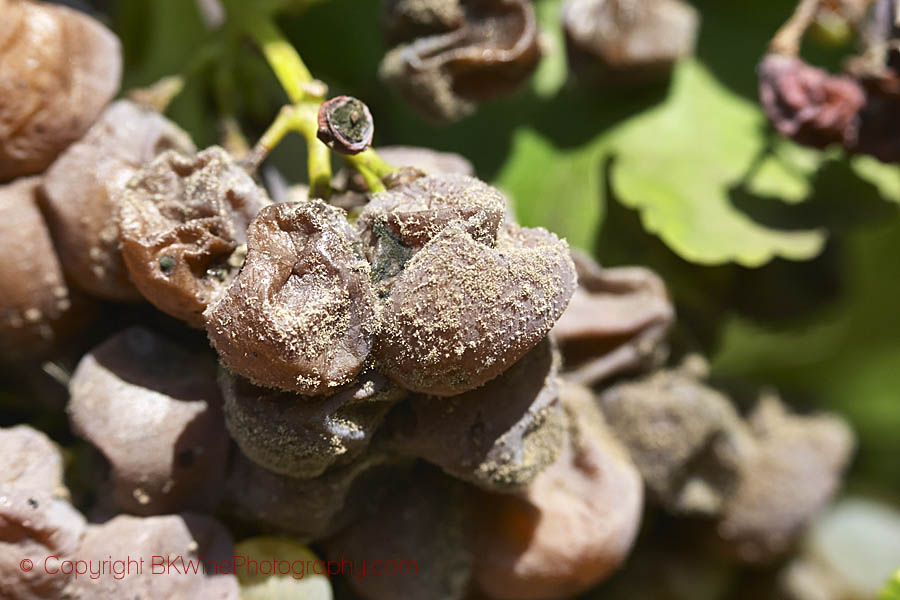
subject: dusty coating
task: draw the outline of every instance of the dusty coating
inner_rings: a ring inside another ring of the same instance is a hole
[[[728,399],[683,371],[660,371],[643,379],[618,384],[604,391],[599,397],[599,403],[611,428],[626,447],[642,475],[653,498],[670,511],[682,513],[717,515],[738,487],[746,462],[753,451],[752,439]]]
[[[412,391],[441,396],[452,396],[476,388],[497,376],[522,357],[544,337],[565,308],[575,288],[575,271],[566,243],[543,229],[527,229],[511,224],[502,224],[494,248],[476,240],[470,235],[472,224],[457,221],[445,228],[412,257],[397,277],[386,302],[377,356],[383,372]]]
[[[667,354],[665,339],[675,319],[675,312],[663,281],[650,270],[638,267],[601,268],[585,253],[573,250],[572,254],[578,276],[578,286],[566,310],[550,332],[561,343],[568,380],[591,387],[617,373],[651,368],[663,362]]]
[[[209,357],[193,355],[180,347],[141,328],[131,328],[111,338],[93,350],[81,360],[70,382],[71,398],[67,409],[74,432],[97,447],[110,462],[114,504],[119,510],[145,515],[188,509],[208,509],[218,498],[222,489],[228,452],[228,441],[221,412],[221,400],[215,378],[215,364]]]
[[[748,421],[756,443],[756,451],[751,457],[738,487],[726,506],[717,530],[719,535],[741,560],[749,562],[769,562],[785,552],[814,515],[824,508],[837,490],[854,448],[854,437],[848,425],[840,418],[828,415],[802,417],[789,414],[778,398],[768,397],[762,400]]]
[[[0,181],[42,172],[63,149],[83,135],[118,90],[121,78],[122,62],[120,43],[116,36],[96,20],[69,8],[25,0],[0,0],[0,46],[3,50],[3,59],[0,63],[0,149]]]
[[[15,487],[7,487],[0,482],[0,597],[18,600],[55,600],[62,597],[62,590],[66,583],[66,576],[47,573],[44,567],[46,559],[50,556],[59,557],[46,562],[47,570],[54,571],[63,560],[79,558],[77,550],[86,525],[84,517],[65,500],[57,499],[42,491]],[[25,572],[19,564],[26,559],[31,560],[34,568]]]
[[[55,497],[68,498],[68,492],[63,482],[63,462],[59,449],[45,434],[26,425],[20,425],[10,428],[0,428],[0,489],[20,489],[41,492]]]
[[[158,154],[169,149],[191,154],[195,149],[187,134],[163,116],[123,100],[110,105],[83,138],[68,148],[48,171],[43,185],[45,213],[66,274],[78,286],[94,296],[116,301],[138,300],[140,295],[132,283],[119,249],[118,205],[120,193],[139,168]]]
[[[452,398],[445,398],[417,395],[396,409],[391,415],[389,423],[394,445],[399,451],[422,458],[443,468],[447,473],[489,490],[511,491],[525,486],[558,457],[565,439],[565,424],[558,398],[558,356],[549,340],[545,339],[501,375],[479,388]]]
[[[464,19],[451,31],[424,36],[397,46],[386,54],[381,65],[379,75],[425,116],[437,121],[456,120],[474,112],[478,102],[511,93],[534,71],[541,57],[536,20],[532,4],[526,0],[481,0],[462,2]]]
[[[393,600],[401,598],[408,600],[461,600],[465,597],[473,565],[464,530],[466,516],[464,487],[458,482],[421,463],[408,480],[396,486],[392,493],[379,502],[369,504],[369,509],[361,518],[325,544],[327,556],[333,560],[346,559],[368,564],[382,556],[404,556],[417,563],[406,572],[399,571],[393,576],[346,579],[363,600]]]
[[[471,530],[475,582],[487,596],[501,600],[545,600],[571,598],[589,589],[610,576],[626,558],[634,542],[641,519],[643,488],[639,473],[606,424],[590,390],[567,383],[560,394],[568,420],[568,443],[559,459],[542,473],[519,495],[479,494],[473,503],[474,518]]]
[[[700,19],[697,10],[682,0],[567,0],[562,9],[562,17],[566,35],[568,55],[573,68],[579,75],[604,81],[639,82],[663,78],[667,76],[677,61],[693,53],[699,29]]]
[[[118,516],[103,524],[89,527],[77,552],[78,559],[95,563],[105,560],[144,557],[144,567],[139,574],[135,568],[121,580],[106,575],[95,579],[85,576],[74,578],[64,591],[64,600],[119,600],[123,598],[158,598],[212,600],[239,600],[239,588],[237,579],[233,574],[217,573],[214,565],[234,560],[233,542],[228,532],[218,521],[203,515],[188,513],[143,518],[124,515]],[[170,557],[179,564],[180,573],[167,575],[152,574],[151,561],[153,556]],[[185,574],[181,568],[181,559],[187,565],[190,560],[196,566],[201,558],[211,569],[196,568]]]
[[[357,460],[347,465],[334,468],[313,479],[300,479],[276,474],[257,465],[241,454],[236,457],[228,481],[227,494],[229,511],[240,519],[260,526],[267,531],[287,532],[303,543],[320,540],[335,534],[358,517],[364,507],[374,504],[408,470],[410,463],[380,451],[371,450]]]
[[[222,368],[219,379],[225,402],[226,427],[244,454],[260,466],[278,474],[300,478],[315,478],[334,464],[345,464],[357,458],[365,451],[388,411],[406,392],[375,372],[365,373],[355,382],[331,396],[304,398],[294,394],[255,386]]]
[[[248,234],[248,255],[243,269],[224,295],[208,307],[205,315],[209,338],[225,365],[258,385],[309,395],[327,394],[352,381],[360,372],[369,354],[378,326],[375,297],[370,281],[370,268],[362,254],[358,238],[347,222],[343,211],[317,201],[274,205],[264,208],[251,224]]]
[[[382,3],[381,20],[381,28],[388,44],[393,45],[402,42],[410,41],[420,36],[449,31],[461,26],[464,20],[464,14],[460,0],[386,0]]]
[[[204,327],[203,310],[226,290],[242,266],[246,249],[246,230],[261,208],[271,203],[265,191],[220,147],[211,147],[193,156],[186,156],[174,151],[165,152],[137,172],[126,187],[119,205],[119,233],[123,258],[136,287],[157,308],[198,328]]]
[[[28,358],[52,349],[56,342],[77,326],[87,304],[71,291],[65,279],[48,230],[37,204],[35,193],[40,182],[39,178],[23,178],[11,183],[0,185],[0,252],[5,258],[0,263],[0,360],[14,360]]]
[[[467,231],[474,239],[489,245],[494,244],[499,226],[505,213],[506,200],[498,190],[472,177],[458,174],[443,174],[423,177],[390,190],[372,195],[369,202],[360,213],[357,226],[373,271],[374,281],[387,283],[403,269],[410,258],[438,233],[454,222],[465,221]]]

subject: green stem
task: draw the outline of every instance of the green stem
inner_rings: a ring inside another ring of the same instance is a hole
[[[310,197],[323,198],[330,198],[332,174],[330,149],[317,138],[319,103],[302,103],[295,106],[296,113],[295,118],[295,125],[298,131],[306,139],[308,154],[308,170],[310,190]]]
[[[347,155],[343,157],[354,166],[358,170],[366,169],[380,179],[382,179],[397,169],[388,163],[375,152],[371,147],[364,151],[355,155]]]
[[[269,18],[257,16],[250,18],[250,14],[244,14],[248,19],[246,26],[248,31],[258,44],[279,81],[292,103],[296,103],[312,99],[305,86],[313,82],[313,77],[297,52],[274,23]]]
[[[293,130],[303,135],[307,143],[310,196],[326,198],[330,197],[332,172],[330,150],[317,138],[318,120],[318,111],[326,92],[320,82],[316,82],[296,50],[269,17],[241,9],[242,3],[232,2],[236,12],[229,14],[230,18],[240,19],[247,32],[254,38],[289,98],[292,104],[283,108],[276,119],[260,140],[249,157],[251,167],[256,168],[289,131]],[[395,169],[376,154],[371,148],[347,160],[363,175],[372,191],[385,190],[382,179]]]

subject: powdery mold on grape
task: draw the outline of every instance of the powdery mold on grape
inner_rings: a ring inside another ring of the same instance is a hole
[[[368,357],[378,326],[378,312],[370,278],[370,267],[361,253],[361,244],[342,211],[318,201],[266,206],[251,224],[248,234],[248,253],[244,267],[228,289],[205,313],[209,338],[226,366],[259,385],[309,395],[327,394],[352,381],[361,371]]]
[[[264,468],[278,474],[300,478],[315,478],[332,466],[350,463],[365,452],[390,408],[407,393],[376,372],[365,373],[355,382],[329,396],[306,398],[293,393],[258,387],[223,369],[219,378],[225,401],[224,408],[228,430],[246,456]]]
[[[135,286],[157,308],[198,328],[204,328],[203,311],[225,291],[243,265],[249,224],[261,208],[271,203],[265,191],[220,147],[212,147],[190,157],[173,151],[165,152],[139,170],[127,184],[119,200],[119,237],[123,257]]]
[[[469,231],[479,230],[475,216],[468,221],[457,221],[445,228],[412,257],[397,277],[386,301],[376,357],[382,371],[412,391],[442,396],[451,396],[476,388],[497,376],[522,357],[544,337],[564,310],[575,288],[575,272],[566,243],[544,229],[527,229],[511,224],[502,224],[494,246],[475,239]]]

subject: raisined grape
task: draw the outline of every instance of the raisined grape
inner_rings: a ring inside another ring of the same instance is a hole
[[[29,599],[60,598],[67,583],[66,577],[52,573],[63,561],[79,558],[78,545],[86,526],[85,518],[65,500],[58,499],[38,490],[7,488],[0,484],[0,587],[4,598]],[[22,567],[26,560],[31,561],[32,569]]]
[[[463,600],[466,596],[467,586],[472,566],[472,559],[464,532],[465,518],[465,491],[462,485],[425,465],[419,465],[404,484],[397,486],[379,502],[370,503],[368,511],[356,522],[326,543],[327,554],[334,560],[345,559],[368,565],[384,556],[403,556],[416,561],[415,570],[397,572],[397,576],[373,578],[347,578],[354,590],[368,600],[391,600],[399,598],[411,600],[430,600],[434,599]]]
[[[100,450],[111,465],[114,503],[118,508],[136,514],[157,514],[176,510],[209,508],[217,499],[223,486],[228,449],[214,364],[206,355],[196,355],[142,328],[132,328],[114,336],[93,350],[81,360],[70,382],[71,399],[68,408],[73,430]]]
[[[749,458],[737,488],[725,507],[723,516],[715,530],[733,554],[743,561],[754,563],[770,563],[788,550],[811,519],[829,503],[838,488],[854,448],[854,436],[846,422],[836,416],[822,415],[803,417],[789,414],[776,397],[763,398],[750,418],[749,423],[757,448]]]
[[[305,398],[289,393],[258,387],[224,369],[219,377],[225,402],[226,425],[245,455],[261,466],[275,473],[298,478],[317,477],[334,464],[347,464],[365,451],[387,412],[395,402],[407,393],[375,372],[362,374],[358,381],[330,396]]]
[[[0,489],[19,489],[44,492],[49,495],[67,497],[68,493],[63,482],[63,463],[61,454],[58,448],[45,434],[26,425],[20,425],[7,429],[0,428]]]
[[[615,571],[630,552],[640,524],[643,496],[640,475],[607,426],[590,390],[569,384],[561,389],[561,399],[568,418],[569,439],[560,458],[536,478],[520,495],[508,495],[480,492],[473,506],[474,520],[471,531],[474,551],[475,580],[482,591],[493,598],[514,600],[571,598],[594,586]]]
[[[662,362],[667,354],[664,343],[675,317],[674,310],[663,281],[651,271],[638,267],[624,267],[603,269],[584,253],[572,251],[578,277],[578,286],[566,310],[552,329],[552,334],[561,345],[567,370],[566,379],[591,386],[620,372],[648,368]]]
[[[244,267],[227,290],[206,312],[208,336],[227,367],[260,386],[276,388],[308,395],[322,395],[350,382],[359,374],[369,354],[378,326],[375,297],[371,286],[369,265],[362,256],[358,236],[346,221],[343,211],[317,201],[268,206],[263,209],[251,224],[248,233],[248,253]]]
[[[424,115],[435,120],[456,120],[474,112],[478,102],[508,94],[521,84],[535,69],[541,55],[536,20],[532,4],[526,0],[466,0],[462,2],[464,20],[449,32],[425,36],[398,46],[386,54],[379,74]]]
[[[72,291],[66,281],[48,229],[39,209],[35,193],[40,183],[39,178],[23,178],[8,184],[0,184],[0,251],[5,258],[0,264],[0,359],[10,361],[27,359],[50,351],[60,339],[65,337],[85,321],[92,305],[76,292]]]
[[[360,214],[357,224],[369,260],[373,267],[374,281],[388,286],[403,269],[410,258],[438,233],[454,222],[463,221],[467,226],[467,232],[475,239],[489,245],[494,244],[499,226],[504,217],[506,201],[499,191],[472,177],[454,173],[420,178],[382,193],[374,194]]]
[[[760,100],[767,117],[780,134],[802,144],[822,148],[835,142],[849,148],[856,143],[859,127],[859,113],[865,102],[865,94],[858,82],[849,77],[829,75],[826,71],[808,65],[799,58],[770,54],[763,59],[758,68]]]
[[[451,474],[485,488],[500,491],[510,491],[525,486],[558,457],[563,444],[564,428],[562,413],[558,400],[558,357],[549,340],[545,339],[501,375],[479,388],[454,397],[444,398],[423,395],[413,397],[392,413],[390,422],[394,445],[399,451],[426,459]]]
[[[335,534],[357,518],[365,506],[369,506],[387,490],[396,484],[399,477],[409,469],[409,462],[371,448],[365,455],[350,464],[334,468],[313,479],[300,479],[276,474],[261,467],[242,455],[237,456],[228,480],[228,502],[231,512],[244,521],[258,524],[268,529],[288,532],[301,542],[321,540]]]
[[[222,148],[212,147],[190,157],[171,151],[163,153],[140,170],[128,183],[119,203],[121,252],[133,282],[145,297],[160,310],[200,328],[204,327],[203,311],[225,291],[243,265],[247,227],[262,207],[270,204],[267,194]]]
[[[68,8],[27,0],[0,0],[0,46],[3,50],[3,59],[0,63],[0,150],[0,181],[42,172],[64,148],[82,136],[117,92],[120,84],[122,65],[121,46],[115,35],[94,19]]]
[[[142,298],[131,281],[120,251],[118,215],[120,196],[129,180],[142,165],[167,149],[190,153],[195,149],[186,133],[158,113],[144,109],[128,101],[120,101],[110,105],[82,139],[68,148],[48,170],[43,186],[45,212],[67,276],[78,286],[90,294],[109,300],[132,301]]]
[[[566,243],[544,229],[527,229],[506,223],[500,228],[495,247],[472,238],[472,220],[454,222],[430,240],[406,265],[395,281],[386,302],[377,353],[381,370],[410,390],[427,394],[451,396],[476,388],[499,375],[523,356],[543,338],[564,310],[575,288],[575,272]]]
[[[562,14],[570,63],[580,77],[608,82],[643,82],[667,77],[675,63],[693,52],[699,26],[699,17],[695,8],[680,0],[566,0]]]
[[[131,565],[121,578],[115,577],[107,570],[106,575],[95,578],[83,576],[74,579],[67,588],[68,598],[80,600],[118,600],[123,598],[123,590],[127,590],[127,597],[140,598],[189,598],[227,600],[239,600],[239,586],[232,569],[220,568],[226,564],[231,564],[235,561],[232,537],[221,523],[207,516],[189,513],[149,517],[118,516],[102,524],[89,527],[78,549],[77,558],[97,566],[105,561],[145,559],[141,569]],[[168,561],[162,568],[158,561],[155,568],[151,562],[165,556]]]
[[[728,399],[682,371],[660,371],[640,380],[621,383],[604,390],[600,396],[600,404],[608,422],[625,445],[641,473],[653,499],[672,512],[714,516],[719,514],[737,487],[745,463],[752,448],[752,440]]]
[[[390,45],[411,41],[417,37],[430,35],[450,31],[463,25],[465,16],[460,0],[383,0],[382,5],[382,13],[381,24],[383,34]]]

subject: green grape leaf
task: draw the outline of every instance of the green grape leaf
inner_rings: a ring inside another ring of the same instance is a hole
[[[884,199],[900,204],[900,167],[883,163],[872,157],[861,155],[851,158],[852,168],[858,177],[874,185]]]
[[[669,98],[660,106],[636,117],[622,127],[616,143],[617,158],[612,170],[613,188],[623,204],[639,211],[645,228],[661,237],[672,250],[689,261],[710,265],[733,262],[756,268],[777,257],[793,260],[811,259],[820,253],[826,234],[822,229],[789,229],[775,228],[754,220],[734,205],[731,193],[745,185],[756,160],[765,151],[764,118],[757,107],[723,87],[695,60],[686,60],[676,69]],[[803,193],[803,184],[796,181],[785,187],[783,172],[770,177],[767,170],[755,173],[755,185],[771,191],[787,187],[787,195]]]
[[[600,161],[601,148],[595,145],[570,149],[558,149],[551,140],[530,129],[522,128],[515,133],[509,160],[493,182],[514,199],[514,206],[520,223],[529,226],[542,226],[566,238],[574,246],[589,250],[593,247],[602,218],[603,208]]]
[[[898,568],[891,579],[882,591],[877,600],[900,600],[900,568]]]

